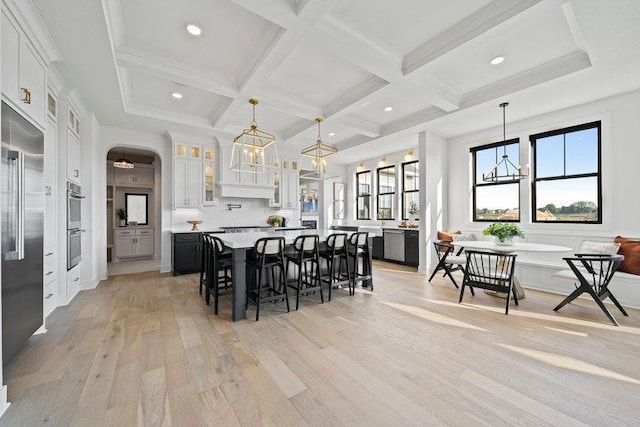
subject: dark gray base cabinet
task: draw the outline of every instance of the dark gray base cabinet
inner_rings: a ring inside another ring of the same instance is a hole
[[[384,258],[384,240],[382,236],[376,236],[373,239],[372,259],[383,260]]]
[[[419,231],[413,230],[405,230],[405,264],[408,265],[418,267],[419,263]]]
[[[172,236],[172,269],[173,275],[187,274],[201,271],[200,270],[202,253],[201,252],[201,233],[191,233],[174,233]]]

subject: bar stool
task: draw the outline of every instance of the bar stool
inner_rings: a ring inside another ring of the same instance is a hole
[[[355,294],[355,286],[356,282],[360,282],[366,280],[371,280],[371,290],[373,290],[373,284],[371,270],[371,266],[368,241],[368,232],[355,232],[350,236],[348,250],[349,256],[353,265],[352,278],[353,291]],[[362,272],[359,271],[359,258],[362,258]]]
[[[295,252],[286,254],[286,264],[288,273],[290,263],[296,264],[298,271],[297,277],[295,281],[288,281],[287,286],[296,290],[296,311],[299,307],[299,297],[302,290],[304,295],[319,291],[322,304],[324,300],[322,289],[322,284],[320,275],[319,254],[318,248],[319,244],[319,235],[303,235],[297,237],[294,241],[293,248]],[[311,273],[308,272],[310,267]]]
[[[226,247],[220,238],[213,236],[202,236],[207,238],[208,246],[207,252],[208,254],[208,266],[209,270],[206,276],[206,304],[209,305],[211,292],[214,296],[214,314],[218,315],[218,306],[220,291],[220,284],[223,283],[222,290],[227,291],[231,290],[232,278],[230,274],[232,266],[232,258],[231,251]],[[221,277],[220,272],[224,272]]]
[[[208,252],[210,248],[209,235],[205,234],[201,234],[201,239],[202,243],[200,248],[201,254],[201,261],[199,281],[199,294],[202,294],[203,289],[206,285],[207,278],[207,274],[209,271],[209,267],[210,257]]]
[[[351,278],[348,259],[347,244],[348,235],[345,233],[336,233],[328,236],[326,240],[327,249],[320,251],[320,257],[326,260],[328,276],[321,281],[329,283],[329,294],[328,298],[331,302],[332,294],[332,289],[337,283],[342,281],[346,278],[349,288],[349,294],[352,295],[356,292],[352,293]],[[343,261],[346,267],[346,277],[342,275],[342,265]],[[336,261],[338,264],[338,270],[336,273]]]
[[[245,310],[248,306],[248,302],[251,297],[256,303],[256,321],[259,321],[260,303],[265,302],[285,300],[287,307],[287,312],[290,312],[287,289],[284,255],[285,240],[284,237],[269,237],[258,239],[255,244],[253,251],[249,253],[248,262],[253,271],[255,279],[255,288],[252,289],[247,286],[246,302]],[[281,280],[277,284],[275,270],[279,267]],[[263,285],[263,275],[268,272],[271,274],[267,276],[267,284]]]

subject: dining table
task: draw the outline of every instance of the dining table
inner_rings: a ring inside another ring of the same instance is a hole
[[[246,293],[248,285],[247,262],[247,255],[249,251],[253,249],[257,240],[261,238],[270,237],[284,237],[286,245],[292,245],[296,237],[303,235],[318,235],[321,242],[324,243],[329,235],[339,233],[345,233],[351,236],[352,232],[322,229],[293,230],[277,229],[279,230],[259,231],[253,231],[238,233],[232,233],[216,234],[215,236],[221,239],[225,246],[231,250],[232,258],[232,321],[238,321],[246,319]],[[372,238],[375,234],[370,232],[368,236],[369,256],[369,263],[364,263],[364,269],[372,265]],[[362,286],[365,287],[371,286],[372,282],[372,275],[370,271],[363,271],[364,276],[365,275],[370,277],[364,280]]]
[[[496,253],[504,253],[506,254],[522,252],[567,252],[572,250],[572,248],[563,246],[546,244],[523,242],[515,242],[509,245],[501,245],[497,244],[493,241],[487,240],[479,240],[457,241],[453,240],[453,245],[467,249],[474,249],[490,251]],[[518,300],[525,298],[525,293],[517,276],[514,274],[514,286]],[[507,294],[493,291],[484,291],[489,295],[506,298]]]

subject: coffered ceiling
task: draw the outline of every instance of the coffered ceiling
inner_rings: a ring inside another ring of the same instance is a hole
[[[297,150],[312,143],[316,136],[315,117],[324,115],[323,140],[340,148],[340,161],[348,162],[417,145],[417,131],[428,129],[448,137],[500,124],[499,101],[510,100],[510,118],[517,119],[589,101],[640,87],[640,25],[640,6],[636,0],[599,1],[595,0],[393,0],[109,0],[82,2],[75,0],[33,0],[65,59],[57,67],[68,83],[77,87],[101,123],[158,132],[170,130],[217,136],[226,144],[251,121],[250,97],[258,98],[257,121],[261,128],[276,133],[283,149]],[[199,25],[203,34],[194,37],[185,30],[188,24]],[[506,58],[497,66],[488,62],[497,55]],[[182,100],[171,97],[174,92],[182,93]]]

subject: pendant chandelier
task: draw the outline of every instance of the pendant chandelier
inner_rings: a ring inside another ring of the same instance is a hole
[[[115,168],[126,169],[133,169],[134,165],[130,160],[126,159],[125,154],[125,149],[123,146],[123,157],[114,161],[113,165]]]
[[[232,149],[230,170],[242,172],[257,173],[265,172],[267,167],[279,167],[279,163],[275,136],[272,134],[259,129],[256,120],[255,110],[259,100],[251,98],[248,102],[252,105],[253,113],[253,117],[251,122],[249,128],[243,130],[241,134],[234,138]]]
[[[317,117],[315,120],[318,128],[317,140],[314,144],[302,150],[301,155],[312,159],[313,170],[318,178],[323,179],[326,166],[326,159],[336,154],[337,154],[337,149],[331,145],[325,144],[322,142],[320,130],[320,125],[325,120],[321,117]]]
[[[503,102],[499,106],[503,111],[503,153],[502,157],[492,169],[486,174],[482,174],[482,180],[488,183],[492,183],[521,180],[527,177],[527,175],[522,173],[522,169],[520,166],[516,166],[509,158],[507,153],[506,136],[506,117],[505,113],[506,107],[510,104],[507,102]]]

